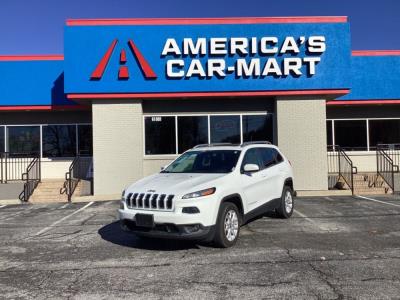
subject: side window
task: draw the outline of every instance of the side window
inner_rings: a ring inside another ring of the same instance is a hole
[[[273,148],[263,148],[259,150],[261,150],[262,162],[262,168],[267,168],[277,164],[283,161],[283,158],[277,150]]]
[[[251,148],[253,149],[249,149],[245,154],[242,164],[242,168],[247,164],[254,164],[258,165],[262,170],[261,160],[258,148]]]

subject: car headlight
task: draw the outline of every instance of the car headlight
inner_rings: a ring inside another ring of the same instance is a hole
[[[199,197],[207,196],[215,193],[216,189],[216,188],[212,187],[214,188],[210,188],[202,190],[195,192],[189,193],[183,196],[182,199],[196,198]]]

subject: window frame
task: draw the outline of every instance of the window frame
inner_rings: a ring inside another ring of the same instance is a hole
[[[3,123],[5,124],[0,124],[0,127],[4,125],[4,131],[5,143],[4,148],[5,152],[9,152],[9,145],[8,132],[7,128],[10,127],[39,126],[40,130],[40,157],[42,161],[65,160],[70,160],[74,158],[74,156],[68,157],[51,157],[43,156],[43,127],[46,126],[64,126],[66,125],[71,126],[75,126],[76,130],[76,152],[77,154],[79,149],[78,146],[78,126],[81,125],[88,125],[92,126],[92,131],[93,129],[93,124],[91,123],[37,123],[13,124],[9,124]]]
[[[257,149],[261,149],[258,151],[262,151],[262,149],[272,149],[270,150],[275,151],[276,155],[274,157],[274,161],[275,163],[271,165],[265,166],[263,164],[262,170],[268,169],[276,166],[284,162],[284,159],[282,155],[276,148],[270,147],[260,147]],[[278,156],[282,157],[280,161],[277,160]],[[262,158],[262,154],[261,152],[261,156]]]
[[[74,157],[74,156],[53,156],[55,157],[49,156],[44,156],[43,153],[43,128],[49,126],[73,126],[75,127],[75,157],[76,155],[77,157],[79,148],[78,147],[78,125],[82,125],[83,124],[79,124],[73,123],[75,124],[42,124],[41,127],[41,132],[40,136],[41,144],[41,158],[52,159],[70,159]]]
[[[164,158],[177,157],[183,153],[178,153],[178,117],[206,116],[208,124],[208,144],[210,144],[211,139],[210,116],[227,116],[232,115],[239,116],[240,120],[240,140],[243,144],[243,116],[248,115],[272,115],[273,120],[272,125],[272,132],[275,133],[275,117],[275,113],[270,112],[266,111],[256,111],[254,112],[222,112],[208,113],[204,112],[192,113],[154,113],[148,114],[144,113],[142,120],[143,146],[143,158],[146,159],[156,158],[159,157]],[[146,132],[145,123],[145,117],[174,117],[176,126],[175,127],[175,146],[176,152],[173,154],[146,154],[145,136]],[[274,140],[270,142],[275,142],[276,137],[274,133],[273,139]]]
[[[332,121],[332,141],[334,146],[336,144],[335,137],[335,121],[366,121],[366,125],[367,143],[367,150],[346,150],[346,152],[354,153],[361,152],[371,154],[369,153],[375,152],[375,150],[371,150],[370,140],[369,123],[370,120],[400,120],[400,117],[395,118],[391,117],[385,118],[380,118],[371,117],[367,118],[327,118],[326,121]]]
[[[242,160],[241,162],[240,171],[243,175],[244,171],[245,161],[246,156],[248,153],[248,152],[253,150],[255,151],[258,158],[258,162],[259,170],[251,173],[256,173],[261,171],[265,169],[263,168],[262,163],[262,156],[259,149],[262,149],[259,147],[254,147],[247,149],[245,153],[244,152]]]
[[[3,131],[4,144],[1,150],[1,147],[0,149],[0,153],[5,152],[6,152],[6,146],[7,142],[6,135],[6,126],[4,125],[0,125],[0,131]]]
[[[42,157],[42,124],[10,124],[8,125],[2,125],[5,129],[5,152],[9,152],[9,131],[6,129],[9,127],[39,127],[39,154],[41,159]]]

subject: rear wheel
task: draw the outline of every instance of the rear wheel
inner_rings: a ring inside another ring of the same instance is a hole
[[[293,193],[292,189],[288,186],[284,186],[282,193],[280,204],[280,205],[276,210],[277,213],[279,217],[284,218],[290,218],[293,213],[294,207],[294,200]]]
[[[214,239],[214,244],[219,247],[224,248],[231,247],[236,243],[239,236],[240,228],[240,216],[237,208],[235,204],[228,202],[226,202],[221,204],[217,220],[216,229]]]

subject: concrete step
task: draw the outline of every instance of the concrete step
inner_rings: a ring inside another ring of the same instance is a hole
[[[65,202],[68,200],[67,195],[63,194],[60,194],[60,190],[62,189],[64,184],[64,180],[60,179],[57,179],[53,180],[44,180],[38,185],[33,194],[30,198],[29,201],[33,203],[46,202],[46,203],[55,202]]]
[[[392,192],[384,181],[381,177],[376,175],[376,173],[360,173],[358,174],[354,174],[353,179],[354,193],[360,195],[384,195]],[[348,186],[344,182],[342,178],[338,181],[344,189],[348,189]]]
[[[38,203],[42,202],[46,203],[57,202],[67,202],[69,197],[65,194],[64,182],[66,182],[62,179],[55,179],[53,180],[43,180],[38,186],[35,190],[33,194],[30,198],[29,201],[33,203]],[[85,189],[82,181],[80,181],[76,187],[74,191],[73,198],[81,195]],[[60,194],[60,191],[64,192],[63,194]]]
[[[354,189],[354,193],[358,195],[381,195],[390,194],[391,192],[391,190],[386,188],[367,188],[365,189]]]

